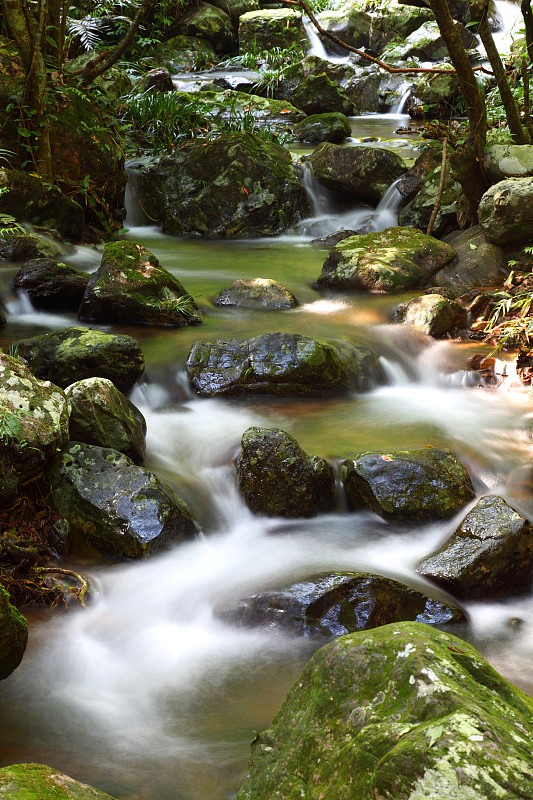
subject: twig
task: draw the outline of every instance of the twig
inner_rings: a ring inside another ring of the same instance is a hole
[[[41,574],[59,574],[74,578],[79,585],[79,588],[73,590],[79,600],[81,606],[85,608],[87,604],[85,601],[85,597],[88,592],[90,593],[90,586],[88,580],[81,574],[73,570],[57,567],[40,567],[35,570]]]
[[[447,155],[447,139],[443,138],[443,144],[441,170],[439,186],[433,209],[427,228],[426,235],[431,235],[438,212],[440,207],[444,188],[446,167]]]

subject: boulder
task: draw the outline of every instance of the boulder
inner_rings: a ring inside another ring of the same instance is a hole
[[[310,205],[306,192],[293,167],[289,151],[280,145],[262,140],[259,136],[250,133],[228,132],[208,141],[190,141],[177,148],[173,154],[144,167],[139,173],[138,194],[143,207],[152,218],[160,221],[164,231],[177,235],[232,238],[246,238],[276,235],[310,214]]]
[[[139,78],[134,87],[135,93],[160,93],[173,92],[175,88],[171,75],[168,69],[164,67],[157,67],[150,70]]]
[[[490,180],[494,183],[510,178],[519,177],[533,177],[533,145],[497,144],[486,148],[484,154],[484,163],[485,169]]]
[[[64,392],[55,385],[38,380],[19,359],[0,352],[0,503],[2,504],[16,493],[19,483],[31,479],[40,473],[47,462],[68,439],[69,408]]]
[[[134,559],[143,558],[159,552],[178,542],[196,537],[196,527],[189,509],[171,490],[151,472],[134,464],[127,456],[110,449],[74,442],[70,442],[50,464],[46,475],[52,486],[50,501],[57,512],[70,526],[70,553],[84,553],[88,549],[103,554],[111,554]]]
[[[214,0],[213,5],[221,9],[230,16],[234,24],[238,24],[239,18],[245,13],[259,10],[259,5],[258,0]]]
[[[201,313],[193,299],[186,291],[178,279],[160,265],[158,259],[142,245],[133,241],[122,241],[105,243],[101,266],[90,277],[83,296],[78,315],[80,320],[88,320],[100,323],[104,322],[125,323],[131,325],[149,325],[179,327],[201,324]]]
[[[422,151],[411,168],[401,178],[397,186],[399,193],[406,202],[413,200],[422,187],[429,174],[438,167],[440,169],[442,161],[442,153],[436,150],[432,147],[426,147]]]
[[[387,44],[395,40],[405,40],[412,34],[417,31],[426,23],[435,20],[432,13],[428,8],[404,7],[398,7],[386,2],[375,4],[372,9],[372,25],[370,31],[370,49],[381,53]]]
[[[0,261],[25,261],[37,258],[57,258],[60,252],[60,248],[50,240],[34,234],[27,233],[23,233],[13,229],[0,228]]]
[[[458,608],[446,604],[393,579],[364,573],[329,573],[311,577],[288,587],[252,595],[241,600],[236,607],[217,609],[218,616],[233,623],[248,626],[263,626],[268,628],[314,636],[336,637],[362,630],[367,630],[400,621],[415,621],[439,625],[465,621],[465,614]]]
[[[199,104],[204,114],[215,126],[220,123],[223,127],[224,121],[241,117],[248,120],[258,127],[267,126],[272,129],[284,132],[292,126],[305,118],[304,113],[291,104],[288,100],[278,100],[234,89],[204,89],[197,92],[176,91],[174,95],[178,102]]]
[[[448,518],[456,513],[474,498],[474,491],[467,470],[450,450],[431,446],[419,449],[386,453],[368,453],[343,461],[341,467],[341,476],[350,506],[355,509],[367,507],[384,519],[391,521],[422,521]]]
[[[450,75],[441,74],[433,75],[431,80],[427,80],[427,76],[422,76],[413,83],[412,95],[418,102],[421,107],[426,118],[447,118],[456,112],[456,103],[460,97],[460,88],[458,79],[451,65],[449,65]],[[446,64],[442,64],[439,68],[448,68]]]
[[[306,78],[292,93],[290,97],[291,103],[308,115],[312,115],[333,112],[337,112],[346,116],[352,116],[358,112],[354,103],[348,96],[340,84],[331,80],[324,72]]]
[[[287,310],[295,307],[299,304],[293,294],[278,282],[272,279],[256,278],[254,279],[238,279],[229,287],[221,291],[215,302],[216,306],[229,307],[236,307],[262,311]]]
[[[416,196],[399,212],[397,223],[401,226],[418,228],[424,232],[426,231],[435,206],[435,199],[438,193],[440,181],[441,167],[439,166],[428,174]],[[461,185],[452,178],[449,164],[445,171],[445,181],[441,200],[433,228],[433,235],[439,238],[457,229],[458,225],[457,218],[457,202],[462,191]]]
[[[320,16],[320,24],[327,31],[345,43],[358,49],[369,48],[372,35],[373,18],[370,14],[359,9],[351,3],[343,5],[336,9],[324,11]],[[340,55],[346,56],[346,50],[323,36],[322,42],[327,52]]]
[[[447,633],[415,622],[402,622],[336,639],[319,650],[310,660],[288,694],[269,729],[255,737],[251,747],[250,776],[237,794],[237,800],[288,800],[294,798],[349,798],[353,800],[449,800],[497,800],[518,800],[533,796],[533,775],[530,742],[533,735],[533,700],[501,677],[469,644]]]
[[[422,62],[433,61],[441,61],[449,58],[449,52],[435,20],[425,22],[406,37],[399,44],[395,43],[385,48],[383,52],[383,59],[403,60],[414,58]],[[460,36],[464,48],[468,50],[476,47],[479,39],[466,27],[458,23],[455,27]]]
[[[397,292],[409,289],[423,288],[434,274],[453,260],[456,256],[455,250],[449,245],[412,228],[395,227],[376,233],[348,237],[335,245],[324,263],[322,273],[314,285],[318,290],[331,289],[346,291],[364,291]]]
[[[466,312],[457,302],[437,293],[430,293],[412,299],[396,308],[393,315],[393,321],[409,325],[430,336],[439,337],[449,332],[453,327],[466,324]]]
[[[53,380],[58,386],[65,388],[78,380],[90,377],[101,377],[110,379],[123,392],[129,391],[144,372],[144,358],[139,343],[131,336],[106,333],[81,327],[71,327],[60,331],[44,334],[17,342],[18,353],[34,375],[43,380]]]
[[[285,49],[295,46],[300,46],[305,49],[308,45],[308,39],[303,22],[301,13],[291,9],[282,8],[253,11],[242,14],[239,19],[238,35],[240,53],[269,51],[274,47]]]
[[[13,285],[13,290],[24,290],[28,295],[34,308],[55,311],[66,311],[77,312],[90,275],[75,269],[52,258],[38,258],[26,262],[20,269],[14,278]]]
[[[479,222],[483,233],[489,241],[498,244],[504,244],[518,242],[529,243],[533,224],[533,177],[506,179],[495,184],[488,189],[482,197],[478,209]]]
[[[266,394],[284,396],[296,396],[338,393],[356,390],[364,391],[379,383],[386,383],[386,378],[377,355],[366,348],[336,341],[335,345],[320,343],[310,338],[294,334],[270,333],[247,340],[230,340],[198,341],[192,347],[186,364],[189,381],[193,390],[202,396],[252,394]]]
[[[405,77],[400,74],[381,73],[377,67],[371,66],[362,69],[346,83],[345,88],[346,93],[354,102],[361,113],[369,112],[378,113],[385,113],[398,104],[406,88]]]
[[[529,592],[533,575],[533,525],[499,496],[486,496],[468,513],[454,532],[436,551],[420,561],[417,569],[424,576],[437,583],[455,596],[466,599],[483,599],[495,597],[504,597]]]
[[[315,516],[332,510],[334,505],[335,483],[332,467],[322,458],[307,455],[291,435],[279,429],[251,427],[242,435],[241,452],[237,462],[237,473],[239,490],[249,508],[256,514],[294,518]]]
[[[346,138],[351,136],[352,130],[349,122],[344,113],[332,112],[326,113],[312,114],[294,127],[294,132],[299,140],[311,143],[332,142],[339,142]]]
[[[28,632],[26,619],[9,601],[9,595],[0,583],[0,680],[7,678],[21,662],[27,644]],[[3,798],[2,789],[2,783],[0,777],[0,794]]]
[[[199,61],[207,65],[214,64],[216,58],[214,49],[210,43],[192,36],[178,35],[158,45],[156,53],[151,57],[151,62],[166,68],[172,73],[188,71],[197,65]]]
[[[142,414],[131,401],[120,392],[110,380],[96,377],[82,380],[70,385],[65,391],[71,409],[69,427],[71,440],[112,449],[125,454],[137,464],[141,464],[144,460],[146,448],[146,423]]]
[[[0,795],[3,800],[54,800],[114,800],[111,796],[88,785],[80,782],[44,764],[30,763],[23,763],[0,768]]]
[[[366,147],[344,147],[327,142],[317,147],[308,160],[314,179],[327,188],[342,195],[377,204],[391,183],[403,174],[407,168],[401,157],[386,149]]]
[[[188,9],[179,21],[179,30],[182,35],[199,38],[209,42],[217,53],[224,53],[233,51],[237,44],[237,36],[231,19],[225,11],[207,2],[202,2]]]
[[[354,75],[355,70],[351,65],[344,63],[333,63],[310,53],[298,61],[284,68],[273,88],[273,93],[276,98],[289,101],[293,92],[309,77],[323,73],[333,82],[341,84],[347,79]]]
[[[435,286],[442,287],[453,291],[456,296],[460,295],[473,288],[501,286],[509,274],[508,260],[502,248],[488,241],[479,226],[474,226],[463,231],[457,231],[446,237],[446,242],[457,252],[457,259],[436,273],[433,279]]]

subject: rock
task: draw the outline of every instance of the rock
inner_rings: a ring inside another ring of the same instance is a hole
[[[96,377],[81,380],[67,387],[65,392],[71,407],[69,428],[71,440],[113,449],[124,454],[140,465],[144,460],[146,448],[146,422],[141,412],[115,386],[110,380]]]
[[[486,148],[484,154],[484,166],[490,180],[494,183],[510,178],[519,177],[533,177],[533,145],[497,144]]]
[[[150,70],[139,78],[134,87],[136,93],[160,93],[173,92],[175,89],[169,70],[163,67],[158,67]]]
[[[501,181],[490,187],[482,197],[478,209],[479,222],[482,231],[488,240],[496,244],[503,244],[515,242],[529,243],[531,236],[531,230],[533,223],[533,177],[511,178]]]
[[[318,290],[333,289],[345,291],[370,291],[397,292],[409,289],[423,288],[431,277],[456,257],[454,249],[449,245],[423,233],[417,229],[397,227],[387,229],[381,232],[350,237],[336,244],[323,265],[322,273],[314,285]]]
[[[26,261],[30,259],[41,258],[56,258],[59,254],[60,248],[51,241],[37,235],[21,233],[15,231],[9,232],[5,229],[0,229],[0,261],[4,260],[9,261]]]
[[[530,741],[533,734],[533,700],[499,676],[469,644],[442,631],[413,622],[403,622],[333,640],[314,655],[293,686],[269,729],[253,739],[249,775],[236,800],[286,800],[299,797],[410,800],[481,800],[519,800],[533,795]]]
[[[161,221],[163,230],[176,235],[234,238],[245,238],[276,235],[310,214],[309,199],[292,165],[290,153],[280,145],[264,141],[255,134],[230,132],[209,141],[190,141],[177,148],[173,154],[144,168],[139,174],[138,194],[143,207],[150,216]]]
[[[242,435],[241,451],[237,464],[237,473],[239,490],[249,508],[256,514],[294,518],[315,516],[333,510],[335,486],[333,470],[326,460],[315,456],[308,456],[291,435],[279,429],[251,427]]]
[[[79,312],[79,319],[100,322],[126,323],[132,325],[150,325],[180,327],[200,324],[202,320],[199,308],[177,278],[161,266],[157,258],[143,246],[133,240],[105,243],[101,264],[98,270],[91,275],[84,293]]]
[[[398,186],[398,190],[401,196],[408,202],[414,199],[416,195],[420,190],[429,174],[438,167],[440,171],[442,159],[442,154],[430,147],[424,149],[411,168],[402,176]]]
[[[289,101],[293,92],[309,77],[323,73],[333,82],[341,84],[348,78],[352,77],[356,71],[351,65],[344,63],[333,63],[317,56],[312,54],[304,56],[301,60],[287,66],[280,75],[278,81],[273,89],[274,97]]]
[[[425,75],[414,81],[412,93],[422,107],[425,118],[447,118],[455,113],[455,105],[460,96],[460,88],[458,79],[450,64],[451,75],[440,74],[434,75],[429,82]],[[440,68],[447,68],[447,64],[441,64]]]
[[[377,383],[385,383],[386,379],[378,357],[365,347],[357,347],[337,341],[334,345],[322,344],[310,338],[293,334],[269,333],[245,341],[235,340],[198,341],[192,347],[186,364],[189,381],[193,390],[202,396],[252,394],[267,394],[283,396],[295,396],[337,393],[356,390],[365,391]]]
[[[429,8],[401,7],[395,7],[386,2],[373,6],[372,12],[372,25],[370,31],[370,49],[381,53],[386,44],[398,39],[405,40],[412,34],[417,31],[426,23],[435,20]]]
[[[418,521],[442,519],[452,516],[475,497],[470,478],[464,466],[449,449],[431,447],[387,453],[367,453],[343,462],[341,466],[341,476],[349,503],[354,508],[368,507],[382,518],[391,521]]]
[[[403,75],[386,73],[382,74],[376,66],[364,68],[348,81],[345,86],[346,93],[354,102],[361,113],[369,112],[376,113],[383,113],[388,111],[398,103],[405,90],[405,79]]]
[[[22,763],[0,768],[0,794],[3,800],[67,800],[114,800],[111,796],[88,785],[80,782],[43,764]]]
[[[126,456],[113,450],[71,441],[49,465],[47,476],[53,488],[50,499],[58,514],[69,523],[72,538],[70,552],[83,552],[88,546],[99,553],[109,553],[128,558],[143,558],[154,554],[178,542],[194,538],[196,534],[196,526],[188,508],[168,487],[149,471],[136,465]]]
[[[455,295],[460,295],[473,288],[501,286],[509,274],[508,260],[502,248],[488,241],[481,230],[480,226],[475,226],[462,231],[457,231],[446,237],[446,242],[457,252],[457,259],[436,273],[434,280],[435,285],[452,290]]]
[[[324,72],[317,75],[312,75],[305,79],[291,94],[290,100],[293,105],[310,115],[332,112],[337,112],[347,116],[351,116],[357,113],[357,109],[340,84],[331,80]]]
[[[40,473],[47,462],[68,440],[69,409],[65,394],[57,386],[37,380],[19,359],[0,352],[0,501],[2,505],[16,493],[19,483],[31,479]]]
[[[422,186],[414,198],[398,214],[398,224],[407,227],[415,227],[425,232],[434,209],[435,201],[439,188],[441,171],[441,167],[437,166],[424,180]],[[440,205],[434,222],[433,235],[439,238],[452,231],[457,229],[458,225],[457,218],[457,202],[462,190],[461,185],[452,178],[449,164],[445,171],[445,183]]]
[[[0,680],[7,678],[21,662],[27,644],[28,632],[26,619],[9,601],[9,595],[0,583]],[[0,777],[0,795],[2,795],[2,783]]]
[[[466,599],[483,599],[509,596],[529,592],[533,575],[533,525],[498,496],[485,496],[466,516],[448,540],[436,551],[419,562],[417,570],[422,574],[445,588],[455,596]]]
[[[257,278],[248,280],[240,279],[236,280],[231,286],[221,291],[214,303],[218,306],[224,306],[245,308],[259,311],[286,310],[298,306],[298,302],[292,293],[278,282],[272,279]]]
[[[207,2],[201,2],[196,6],[189,8],[179,22],[179,28],[182,35],[197,37],[210,43],[217,53],[224,53],[232,51],[237,43],[236,33],[229,15],[219,8]]]
[[[130,93],[133,87],[132,80],[126,71],[116,66],[111,67],[104,73],[94,79],[94,83],[99,87],[102,92],[110,101],[114,103],[124,96]]]
[[[63,330],[37,336],[17,342],[18,352],[34,375],[44,380],[54,380],[55,384],[64,388],[77,381],[90,377],[108,378],[123,392],[129,391],[144,371],[144,359],[139,343],[132,337],[126,335],[112,334],[80,327],[72,327]]]
[[[304,27],[301,13],[291,9],[282,8],[246,12],[240,16],[238,32],[240,53],[269,51],[274,47],[286,49],[292,46],[300,46],[305,49],[308,45],[308,38]]]
[[[313,143],[328,142],[340,142],[345,138],[351,136],[351,127],[349,121],[343,113],[333,112],[327,113],[312,114],[294,127],[294,132],[298,138],[302,141]]]
[[[436,293],[431,293],[414,298],[398,307],[394,313],[393,320],[413,327],[429,336],[438,337],[448,333],[453,327],[466,324],[466,311],[456,302]]]
[[[14,169],[0,169],[0,213],[7,213],[19,220],[58,231],[63,237],[78,243],[83,235],[85,225],[83,208],[72,199],[64,195],[59,188],[34,175]]]
[[[358,9],[352,4],[346,4],[334,10],[323,12],[320,16],[320,22],[323,28],[345,43],[358,49],[370,48],[371,32],[373,21],[371,15],[364,11]],[[327,52],[346,56],[346,50],[325,37],[321,40]]]
[[[28,295],[34,308],[57,311],[66,311],[77,312],[81,302],[89,277],[88,273],[78,271],[72,267],[50,258],[38,258],[26,262],[20,269],[13,280],[13,289],[16,291],[20,289],[24,290]]]
[[[373,203],[378,203],[390,184],[404,173],[407,168],[402,158],[388,150],[368,147],[343,147],[327,142],[317,147],[308,160],[313,176],[325,187],[346,196]]]
[[[238,25],[239,18],[245,13],[259,10],[259,5],[258,0],[215,0],[212,4],[223,10],[232,19],[233,23]]]
[[[304,113],[287,101],[274,99],[233,89],[217,90],[205,88],[198,92],[176,92],[175,96],[179,102],[187,103],[200,104],[206,116],[216,124],[224,122],[232,117],[246,117],[259,127],[266,126],[283,132],[305,118]]]
[[[206,64],[214,64],[216,58],[214,49],[209,42],[198,39],[196,37],[179,35],[168,40],[158,46],[157,51],[152,58],[151,62],[164,67],[172,73],[183,71],[188,71],[196,65],[200,60]]]
[[[399,44],[393,44],[383,50],[383,59],[404,60],[414,58],[422,62],[433,61],[441,61],[449,58],[449,52],[435,20],[426,22],[409,35]],[[455,27],[460,36],[464,48],[468,50],[477,46],[478,39],[470,30],[458,23]]]
[[[249,626],[263,626],[273,629],[301,633],[305,635],[335,637],[362,630],[367,630],[395,622],[412,620],[437,625],[465,621],[464,613],[459,609],[423,594],[393,579],[364,573],[329,573],[311,577],[288,587],[252,595],[241,600],[236,607],[218,609],[218,616],[233,623]]]

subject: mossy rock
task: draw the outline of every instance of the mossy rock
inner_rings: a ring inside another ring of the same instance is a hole
[[[367,507],[386,520],[395,521],[420,521],[447,518],[456,513],[475,497],[470,477],[464,466],[449,449],[430,447],[420,449],[382,453],[367,453],[344,461],[341,466],[341,476],[350,505],[354,508]]]
[[[369,13],[355,7],[353,3],[347,3],[333,10],[326,10],[320,16],[320,21],[323,28],[334,35],[342,41],[358,49],[370,47],[372,35],[373,19]],[[346,50],[324,37],[322,41],[327,52],[346,56]]]
[[[340,84],[331,80],[324,72],[307,77],[290,96],[291,103],[308,115],[337,112],[347,116],[352,116],[357,113],[357,109],[353,101],[348,96]]]
[[[484,167],[491,181],[495,183],[513,177],[533,177],[533,145],[500,144],[496,144],[485,148],[484,154]]]
[[[521,178],[510,178],[499,182],[489,188],[482,197],[478,209],[479,222],[483,233],[490,242],[500,245],[514,243],[520,243],[529,244],[531,237],[531,230],[533,223],[533,177],[523,177]]]
[[[398,222],[399,226],[414,227],[426,232],[435,204],[435,198],[439,190],[441,167],[438,166],[428,174],[416,195],[400,212],[398,216]],[[433,235],[440,238],[458,228],[457,215],[457,202],[462,191],[460,184],[452,178],[449,165],[446,166],[444,186],[440,205],[434,221]]]
[[[69,311],[77,313],[90,275],[77,269],[51,258],[39,258],[28,261],[20,268],[13,281],[13,287],[14,291],[21,290],[27,293],[34,308],[55,311]]]
[[[158,259],[142,245],[133,241],[107,242],[104,247],[101,265],[90,277],[83,296],[78,315],[80,320],[88,320],[96,322],[115,322],[133,325],[148,325],[181,327],[200,324],[202,320],[200,310],[178,279],[160,265]]]
[[[26,261],[37,258],[57,258],[60,252],[60,247],[51,241],[35,234],[25,233],[3,228],[5,229],[0,229],[0,261]]]
[[[151,62],[159,66],[163,66],[172,72],[187,71],[191,69],[201,59],[206,63],[213,63],[217,60],[214,49],[210,43],[196,37],[190,36],[179,35],[166,41],[157,47],[157,52],[151,57]]]
[[[348,64],[333,63],[314,54],[310,54],[295,63],[291,64],[284,69],[274,87],[272,87],[273,96],[282,100],[289,100],[293,92],[309,77],[323,73],[333,82],[337,84],[343,84],[347,79],[352,77],[355,73],[354,67]]]
[[[304,27],[301,13],[291,9],[282,8],[253,11],[248,12],[240,16],[238,33],[240,53],[269,50],[275,47],[285,49],[295,46],[308,47],[308,38]]]
[[[237,35],[230,16],[220,8],[206,2],[200,2],[197,6],[189,8],[179,21],[179,30],[182,35],[196,37],[209,42],[217,53],[229,52],[235,49],[237,45]]]
[[[351,127],[347,117],[342,113],[332,112],[326,113],[312,114],[300,123],[295,126],[294,132],[299,139],[310,143],[332,142],[336,143],[341,141],[347,137],[351,136]]]
[[[0,795],[3,800],[114,800],[111,796],[88,785],[80,782],[43,764],[25,763],[0,768]]]
[[[347,800],[375,800],[382,797],[397,800],[480,800],[522,800],[533,795],[533,770],[530,744],[533,733],[533,700],[501,677],[470,645],[452,635],[415,622],[403,622],[338,638],[318,651],[297,679],[270,727],[256,737],[252,745],[249,777],[237,795],[237,800],[296,800],[300,798],[343,798]]]
[[[432,276],[456,257],[456,252],[451,246],[413,228],[393,227],[380,232],[354,236],[341,240],[333,249],[324,263],[322,273],[315,283],[315,287],[320,290],[333,289],[344,291],[373,291],[394,293],[409,289],[424,288]]]
[[[16,668],[22,660],[27,643],[28,635],[27,623],[24,617],[9,601],[9,595],[0,583],[0,680],[7,678]],[[2,783],[0,777],[0,796],[5,797],[2,793]]]
[[[457,296],[465,293],[472,288],[501,286],[509,274],[510,270],[506,254],[502,248],[488,241],[479,225],[449,234],[446,238],[446,242],[453,247],[457,254],[457,259],[435,274],[433,281],[436,286],[451,290]]]
[[[223,127],[224,121],[234,117],[245,116],[249,119],[253,119],[254,125],[260,126],[269,126],[284,131],[305,118],[304,113],[293,105],[287,100],[274,99],[233,89],[223,89],[205,88],[198,92],[176,91],[175,96],[180,102],[198,104],[202,113]]]
[[[429,336],[439,337],[448,333],[456,326],[466,324],[466,311],[455,301],[436,293],[431,293],[412,299],[396,308],[393,315],[393,320],[413,327]]]
[[[239,279],[226,289],[222,290],[215,301],[216,305],[223,307],[235,307],[261,311],[287,310],[295,307],[299,304],[293,294],[278,282],[271,279],[256,278],[254,279]]]
[[[376,67],[372,66],[364,68],[348,81],[344,87],[347,94],[354,102],[360,113],[370,112],[377,113],[385,113],[398,103],[405,90],[405,79],[403,75],[383,73]]]

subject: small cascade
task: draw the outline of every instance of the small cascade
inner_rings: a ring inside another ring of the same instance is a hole
[[[397,224],[398,216],[398,212],[401,204],[402,198],[398,188],[401,182],[402,176],[393,182],[387,189],[375,210],[375,218],[376,230],[382,230],[388,227],[392,227]]]
[[[350,56],[347,50],[346,55],[338,56],[334,56],[327,52],[317,30],[308,18],[304,20],[304,25],[309,41],[309,46],[308,55],[313,55],[332,63],[345,63],[349,60]]]
[[[512,41],[520,35],[520,30],[523,26],[523,19],[520,10],[520,6],[509,0],[495,0],[495,6],[497,14],[497,20],[499,24],[499,29],[493,32],[493,37],[499,54],[509,53]],[[484,50],[481,45],[480,49]]]
[[[411,94],[412,88],[412,83],[405,82],[399,89],[398,93],[399,95],[399,99],[396,103],[391,106],[389,113],[394,114],[401,114],[405,113],[405,107],[409,98]]]
[[[143,209],[138,197],[138,177],[137,168],[146,162],[146,158],[133,161],[127,162],[125,166],[127,181],[124,204],[125,204],[126,216],[124,223],[125,227],[130,228],[146,226],[153,223]]]

